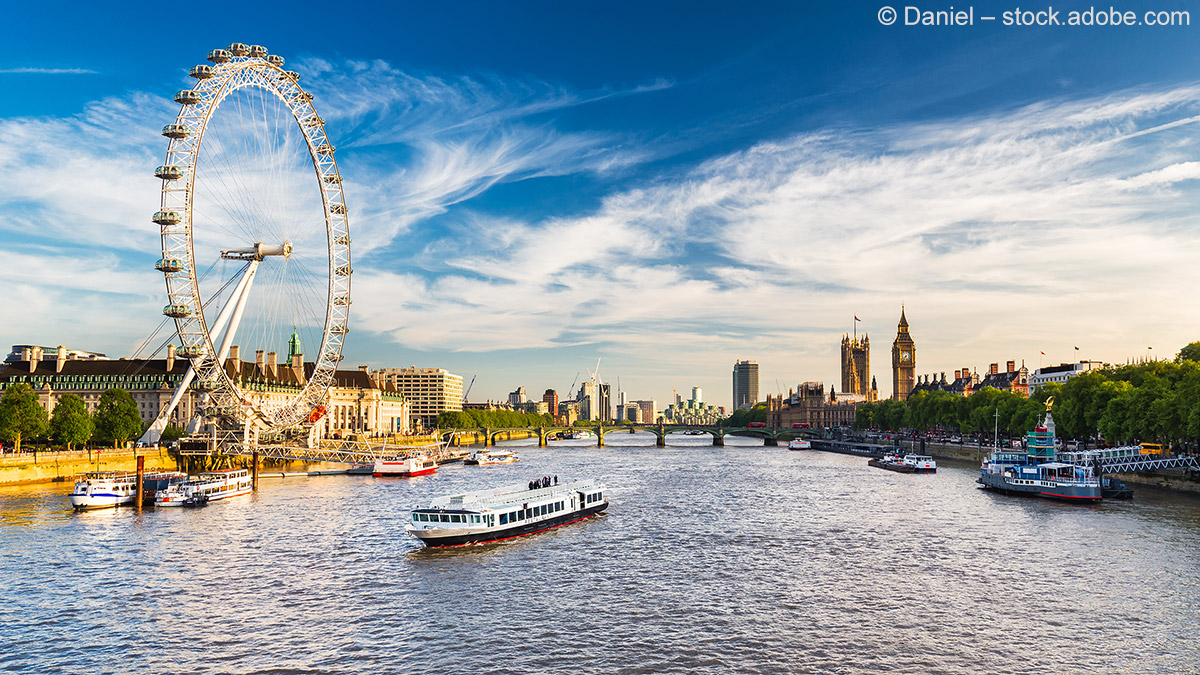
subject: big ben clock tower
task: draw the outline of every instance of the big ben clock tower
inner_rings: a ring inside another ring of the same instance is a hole
[[[900,401],[905,401],[913,390],[915,378],[915,365],[916,361],[914,341],[909,333],[909,328],[902,304],[902,311],[898,326],[897,336],[893,344],[892,355],[893,381],[893,399]]]

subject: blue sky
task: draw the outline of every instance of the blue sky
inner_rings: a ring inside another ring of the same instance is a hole
[[[1119,362],[1148,352],[1165,357],[1200,335],[1194,300],[1200,197],[1200,27],[928,27],[879,24],[880,3],[478,3],[299,4],[283,12],[243,5],[169,27],[161,4],[8,8],[10,31],[0,54],[0,152],[6,175],[0,186],[0,341],[57,344],[127,356],[159,324],[163,293],[153,224],[159,185],[150,174],[167,148],[158,131],[179,109],[170,99],[209,50],[236,41],[265,45],[301,74],[338,149],[355,238],[354,303],[346,364],[441,366],[477,381],[471,399],[501,398],[517,387],[563,390],[600,356],[604,380],[620,380],[629,397],[668,401],[672,387],[703,386],[708,401],[729,404],[731,364],[740,357],[759,361],[763,394],[810,379],[838,385],[838,341],[856,313],[874,340],[872,372],[890,394],[890,344],[903,301],[917,345],[919,374],[1017,359],[1031,366],[1082,357]],[[1125,9],[1186,10],[1200,23],[1196,4],[1164,0]],[[976,15],[998,14],[1011,6],[979,2]]]

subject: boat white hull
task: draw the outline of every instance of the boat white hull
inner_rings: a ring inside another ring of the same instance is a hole
[[[72,506],[78,510],[87,510],[108,508],[112,508],[123,505],[130,505],[134,503],[135,495],[98,494],[88,495],[70,494],[69,496]]]

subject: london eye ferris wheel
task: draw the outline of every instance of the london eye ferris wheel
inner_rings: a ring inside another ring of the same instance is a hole
[[[204,415],[223,428],[253,428],[256,433],[281,430],[306,422],[325,399],[338,365],[348,327],[351,266],[347,209],[333,147],[310,94],[299,85],[299,73],[284,69],[284,59],[257,45],[235,43],[207,54],[209,63],[190,69],[196,85],[174,95],[181,107],[176,120],[161,131],[168,140],[166,159],[154,172],[162,180],[161,203],[152,220],[161,226],[162,257],[155,266],[164,274],[168,301],[162,312],[174,320],[180,343],[178,355],[191,360],[188,376],[207,397]],[[289,396],[255,395],[255,380],[225,366],[234,346],[270,370],[273,357],[277,373],[299,361],[302,369],[293,371]],[[185,381],[171,407],[189,385]]]

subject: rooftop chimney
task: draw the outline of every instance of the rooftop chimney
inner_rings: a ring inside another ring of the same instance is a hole
[[[1006,362],[1007,372],[1012,373],[1010,372],[1015,372],[1016,368],[1015,367],[1015,360],[1009,360]]]
[[[67,351],[64,346],[60,345],[57,350],[56,361],[56,373],[61,373],[65,362],[67,359]]]
[[[359,372],[367,373],[370,366],[366,365],[359,365],[358,368]]]
[[[303,385],[305,382],[305,376],[303,354],[292,354],[290,365],[297,382]]]
[[[260,375],[265,374],[265,350],[257,350],[255,354],[255,361],[257,372]]]
[[[31,374],[35,372],[38,364],[42,357],[42,349],[39,347],[32,347],[29,362],[29,371]]]
[[[994,375],[998,374],[998,363],[992,363],[989,367],[989,375]]]
[[[166,360],[166,372],[171,373],[174,369],[176,354],[176,348],[173,343],[168,345]]]
[[[954,376],[955,380],[960,379],[962,370],[955,370],[954,372]]]
[[[267,353],[267,366],[266,364],[268,378],[278,379],[277,360],[277,353],[273,351]]]
[[[241,368],[240,349],[238,345],[234,345],[230,347],[228,359],[232,362],[232,365],[235,375],[240,375]]]

